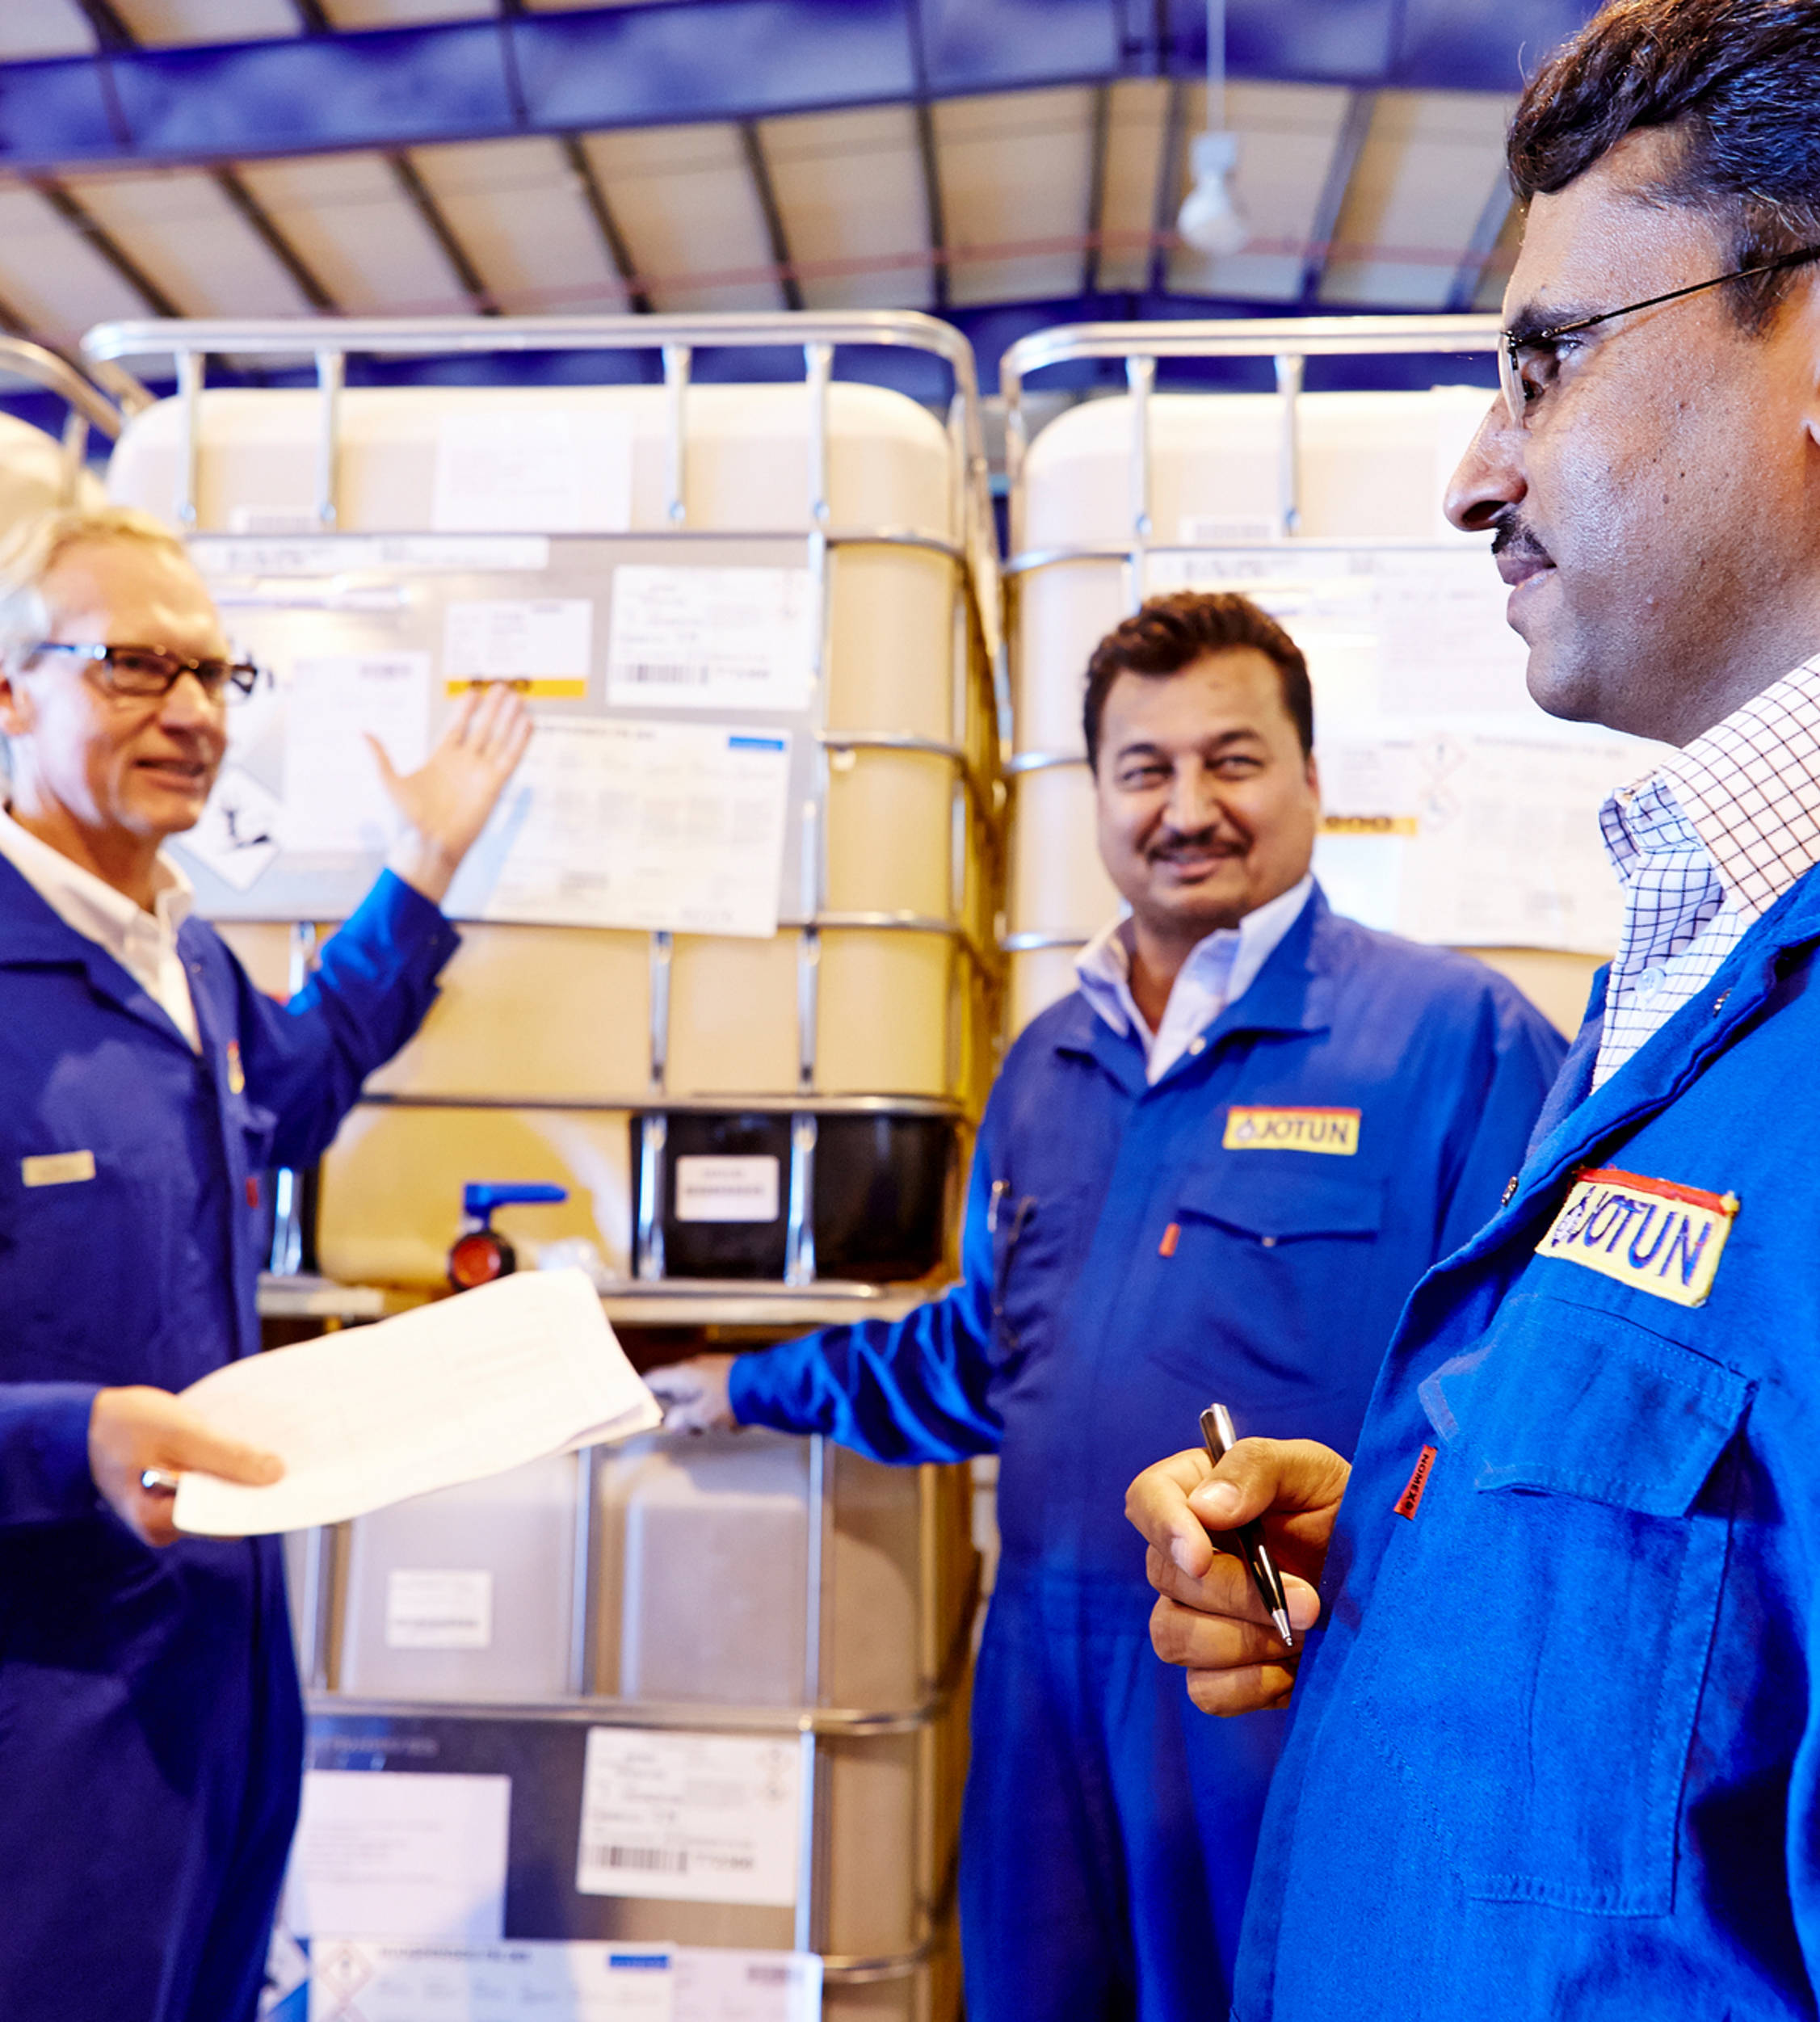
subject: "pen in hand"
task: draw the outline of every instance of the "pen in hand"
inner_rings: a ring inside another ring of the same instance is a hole
[[[1292,1651],[1296,1646],[1284,1586],[1265,1543],[1262,1520],[1254,1520],[1238,1527],[1234,1535],[1255,1587],[1272,1624],[1286,1649]],[[1208,1455],[1215,1464],[1238,1443],[1231,1416],[1225,1405],[1215,1402],[1200,1415],[1200,1425]]]

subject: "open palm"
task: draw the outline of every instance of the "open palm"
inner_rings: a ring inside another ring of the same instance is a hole
[[[422,768],[400,775],[376,739],[368,738],[386,792],[408,824],[409,831],[392,857],[393,868],[431,901],[440,902],[466,854],[485,826],[506,784],[522,759],[532,734],[534,722],[522,696],[506,683],[491,683],[465,692],[452,713],[435,748]]]

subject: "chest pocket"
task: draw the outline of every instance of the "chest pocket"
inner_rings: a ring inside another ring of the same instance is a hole
[[[166,1322],[174,1222],[170,1182],[151,1150],[94,1147],[92,1177],[27,1185],[19,1154],[10,1146],[0,1159],[0,1311],[7,1315],[0,1348],[0,1377],[14,1381],[52,1380],[141,1381],[145,1352]]]
[[[1420,1388],[1440,1452],[1414,1518],[1394,1526],[1347,1673],[1362,1717],[1452,1850],[1468,1895],[1615,1915],[1665,1915],[1672,1906],[1679,1802],[1717,1614],[1730,1529],[1730,1473],[1720,1464],[1745,1417],[1751,1390],[1743,1377],[1610,1312],[1520,1293],[1507,1301],[1486,1346],[1435,1373]]]
[[[1194,1169],[1183,1175],[1176,1196],[1183,1217],[1213,1221],[1270,1248],[1279,1244],[1326,1238],[1368,1239],[1377,1235],[1383,1219],[1383,1181],[1375,1177],[1330,1170],[1336,1162],[1301,1154],[1262,1153],[1233,1154],[1213,1166]]]
[[[1234,1402],[1304,1396],[1313,1385],[1355,1392],[1361,1410],[1395,1314],[1370,1314],[1368,1268],[1384,1214],[1384,1183],[1374,1176],[1330,1169],[1348,1162],[1296,1154],[1237,1154],[1182,1174],[1173,1192],[1174,1245],[1160,1271],[1158,1322],[1146,1350],[1149,1360],[1201,1389],[1223,1385]]]

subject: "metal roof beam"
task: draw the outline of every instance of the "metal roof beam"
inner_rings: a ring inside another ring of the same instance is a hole
[[[652,313],[654,304],[637,269],[629,245],[611,208],[603,190],[579,137],[573,134],[562,137],[561,144],[567,162],[616,273],[625,290],[628,305],[635,313]]]
[[[212,170],[212,178],[225,198],[286,271],[305,300],[318,312],[338,315],[341,309],[331,293],[289,242],[233,166],[222,164]]]
[[[78,233],[154,314],[166,317],[181,317],[185,313],[165,291],[130,255],[70,191],[51,178],[39,178],[32,186],[65,223]]]
[[[1301,305],[1309,309],[1318,305],[1347,195],[1368,137],[1376,107],[1376,93],[1356,90],[1349,95],[1311,222],[1299,291]]]
[[[0,167],[36,174],[81,163],[210,161],[355,149],[391,153],[424,144],[706,121],[747,121],[794,113],[1148,76],[1196,78],[1205,61],[1202,0],[975,0],[939,7],[914,0],[642,0],[574,11],[513,11],[484,19],[336,32],[317,0],[292,0],[305,34],[230,45],[133,48],[100,23],[126,31],[110,0],[83,0],[105,45],[94,55],[0,64]],[[1520,50],[1532,63],[1591,13],[1593,0],[1530,0],[1519,15],[1498,0],[1229,0],[1229,73],[1235,78],[1385,88],[1518,89]]]
[[[477,313],[488,316],[502,315],[502,307],[456,234],[414,164],[401,152],[388,156],[389,165],[401,191],[436,242]]]
[[[801,288],[794,270],[780,209],[758,129],[754,123],[746,120],[738,128],[744,160],[763,221],[771,262],[775,268],[784,308],[800,311],[805,305]]]

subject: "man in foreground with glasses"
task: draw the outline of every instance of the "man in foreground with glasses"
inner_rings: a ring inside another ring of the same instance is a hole
[[[251,688],[255,670],[231,660],[216,609],[175,536],[141,513],[63,513],[25,528],[0,562],[0,711],[11,783],[0,830],[0,2012],[11,2022],[242,2022],[253,2015],[300,1788],[301,1723],[278,1540],[179,1540],[170,1522],[170,1478],[188,1466],[253,1482],[276,1478],[275,1459],[216,1439],[170,1395],[225,1361],[257,1351],[258,1175],[267,1166],[313,1162],[373,1070],[411,1037],[457,940],[438,905],[529,739],[523,704],[504,688],[463,702],[428,763],[406,779],[378,760],[405,826],[389,869],[325,949],[318,975],[283,1010],[258,994],[218,935],[189,915],[190,888],[160,847],[198,822],[225,750],[228,700]]]
[[[1602,813],[1627,906],[1619,949],[1498,1215],[1416,1289],[1382,1373],[1352,1466],[1312,1442],[1245,1440],[1218,1465],[1184,1452],[1139,1476],[1127,1507],[1150,1544],[1154,1640],[1208,1712],[1238,1714],[1293,1692],[1292,1727],[1263,1825],[1234,2003],[1242,2022],[1360,2022],[1361,2017],[1811,2018],[1820,1983],[1820,1171],[1811,1142],[1820,997],[1820,6],[1812,0],[1619,0],[1540,71],[1516,112],[1509,159],[1530,214],[1509,292],[1505,386],[1452,481],[1448,512],[1462,529],[1491,529],[1534,695],[1553,713],[1665,740],[1682,749]],[[1260,1516],[1291,1581],[1290,1618],[1309,1643],[1298,1667],[1265,1625],[1239,1561],[1214,1557],[1207,1536]]]

